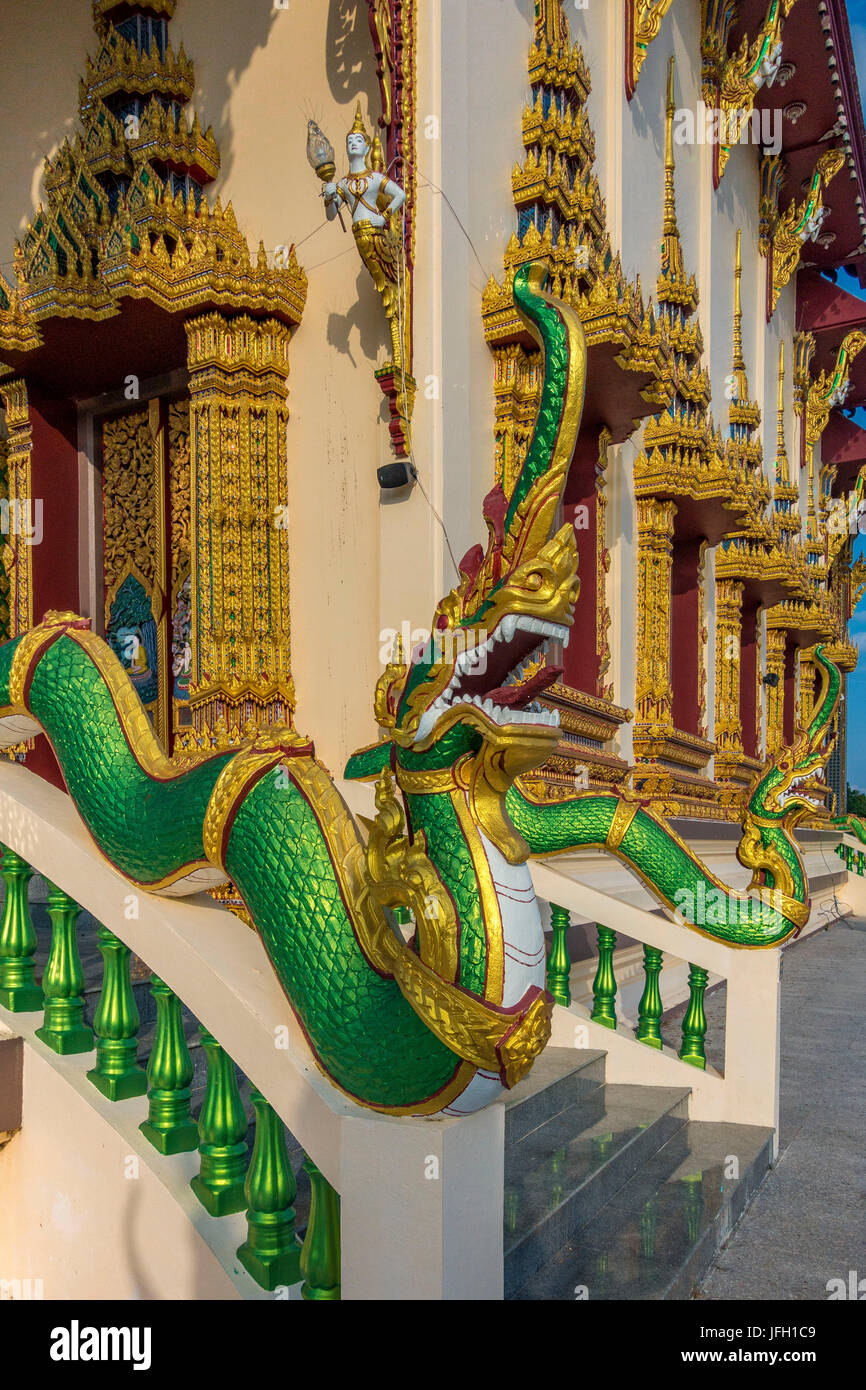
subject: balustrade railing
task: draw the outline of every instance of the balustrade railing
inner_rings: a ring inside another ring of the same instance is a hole
[[[866,852],[855,848],[845,842],[841,842],[836,849],[837,854],[843,862],[847,871],[862,877],[866,874]]]
[[[779,1096],[780,947],[743,951],[692,929],[686,921],[614,896],[573,875],[574,867],[557,861],[534,860],[529,864],[537,897],[550,905],[551,935],[547,985],[560,1007],[553,1012],[552,1045],[604,1050],[606,1077],[612,1083],[689,1087],[691,1119],[755,1124],[778,1130]],[[705,1000],[709,988],[724,984],[723,1023],[708,1025]],[[569,951],[572,923],[592,939],[592,953]]]
[[[36,1034],[55,1054],[95,1053],[95,1064],[86,1077],[111,1102],[147,1096],[147,1115],[138,1128],[159,1153],[168,1157],[198,1150],[200,1166],[190,1185],[207,1213],[215,1219],[246,1211],[247,1236],[236,1252],[239,1262],[260,1287],[271,1292],[300,1283],[304,1300],[331,1301],[340,1299],[340,1197],[308,1155],[302,1164],[310,1177],[312,1198],[303,1244],[295,1230],[296,1179],[291,1165],[284,1124],[255,1085],[250,1088],[254,1120],[253,1152],[247,1158],[247,1115],[240,1097],[237,1068],[213,1034],[200,1026],[201,1043],[208,1062],[205,1092],[197,1124],[192,1119],[190,1098],[194,1069],[184,1030],[181,999],[154,973],[149,984],[157,1011],[154,1038],[145,1068],[138,1059],[141,1020],[130,973],[131,950],[109,928],[100,925],[96,942],[103,961],[102,983],[92,1029],[85,1022],[84,980],[76,929],[81,909],[66,893],[49,882],[47,904],[52,939],[41,985],[36,983],[37,936],[30,910],[28,888],[34,870],[14,851],[4,848],[0,868],[6,891],[0,925],[0,1003],[12,1013],[45,1012]]]
[[[609,1029],[617,1029],[615,956],[618,933],[598,923],[597,928],[597,967],[592,986],[591,1020]],[[658,1050],[662,1049],[661,1021],[664,1012],[660,988],[660,980],[664,959],[663,951],[645,943],[643,950],[644,989],[639,1003],[637,1024],[633,1031],[636,1040]],[[682,1023],[682,1040],[678,1055],[681,1060],[702,1069],[706,1067],[704,1044],[707,1027],[704,1005],[704,997],[710,972],[696,965],[689,965],[689,1001]],[[551,903],[552,942],[548,957],[547,978],[548,989],[558,1003],[568,1007],[571,1002],[570,978],[572,965],[567,944],[570,915],[569,910]]]

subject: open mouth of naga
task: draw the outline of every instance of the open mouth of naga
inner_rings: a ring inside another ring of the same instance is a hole
[[[454,662],[454,673],[449,684],[423,715],[414,741],[419,744],[426,738],[444,713],[465,706],[472,707],[497,725],[532,725],[547,729],[557,729],[560,722],[559,711],[546,709],[539,702],[539,696],[562,676],[562,666],[545,665],[536,671],[531,670],[547,652],[550,640],[568,646],[570,627],[529,616],[509,614],[502,618],[493,632],[485,640],[458,653]],[[441,641],[442,637],[434,637],[433,642]]]

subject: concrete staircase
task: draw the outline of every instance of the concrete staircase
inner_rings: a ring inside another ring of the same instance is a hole
[[[772,1131],[754,1126],[692,1122],[688,1118],[689,1089],[605,1084],[605,1053],[548,1047],[525,1082],[515,1088],[506,1104],[505,1202],[504,1228],[506,1300],[688,1299],[768,1171],[771,1155]]]
[[[504,1246],[506,1299],[537,1300],[689,1298],[767,1172],[770,1159],[771,1131],[757,1127],[693,1122],[688,1119],[689,1088],[606,1084],[605,1052],[549,1047],[536,1063],[529,1078],[512,1091],[506,1103]],[[97,922],[85,911],[78,920],[78,940],[85,976],[85,1017],[91,1025],[102,982],[102,960],[96,945]],[[144,1064],[152,1046],[156,1012],[145,964],[133,957],[132,988],[141,1017],[139,1058]],[[184,1027],[195,1072],[191,1088],[191,1111],[196,1119],[204,1096],[206,1065],[196,1018],[184,1007]],[[308,1219],[310,1192],[301,1146],[287,1129],[287,1144],[297,1180],[296,1229],[302,1235]],[[31,912],[38,939],[37,979],[47,959],[51,928],[44,902],[45,887],[36,876],[31,890]],[[241,1075],[239,1084],[249,1123],[248,1146],[254,1135],[247,1080]]]

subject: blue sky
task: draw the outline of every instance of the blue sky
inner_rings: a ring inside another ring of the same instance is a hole
[[[851,639],[860,648],[860,664],[848,680],[848,781],[853,786],[866,791],[866,598],[855,613],[850,626]],[[866,9],[861,0],[848,0],[848,11],[862,97],[866,92]],[[840,284],[850,292],[866,299],[866,293],[860,290],[856,279],[843,273],[840,277]],[[863,554],[866,550],[866,540],[859,538],[854,553]],[[857,422],[866,429],[866,411],[858,411]]]

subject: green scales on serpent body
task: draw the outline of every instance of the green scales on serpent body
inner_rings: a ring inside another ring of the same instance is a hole
[[[310,743],[287,729],[272,729],[248,745],[181,767],[166,756],[118,657],[75,614],[48,614],[42,625],[0,647],[0,736],[7,747],[44,730],[53,748],[71,796],[100,852],[131,882],[149,891],[177,895],[233,881],[323,1073],[356,1102],[393,1115],[461,1114],[487,1105],[524,1075],[549,1038],[552,1000],[545,990],[544,936],[527,860],[590,846],[616,853],[671,908],[678,888],[718,892],[723,906],[701,931],[737,947],[774,947],[803,926],[809,914],[807,883],[792,829],[814,806],[800,787],[827,759],[826,737],[839,698],[839,671],[817,650],[824,683],[812,721],[793,746],[768,764],[750,797],[739,854],[754,876],[749,892],[735,893],[710,872],[663,820],[626,795],[585,793],[542,805],[520,790],[519,777],[546,762],[558,740],[556,716],[537,701],[559,670],[546,665],[526,681],[519,673],[544,640],[567,641],[579,596],[574,530],[554,525],[580,424],[587,364],[584,336],[576,311],[543,292],[544,269],[528,265],[515,275],[514,301],[544,351],[543,393],[533,438],[511,496],[496,487],[486,499],[487,548],[474,547],[461,562],[461,582],[436,609],[431,637],[408,661],[391,663],[377,686],[374,713],[387,738],[349,759],[346,778],[376,780],[377,815],[364,837]],[[417,929],[408,944],[390,926],[387,908],[410,907]]]

